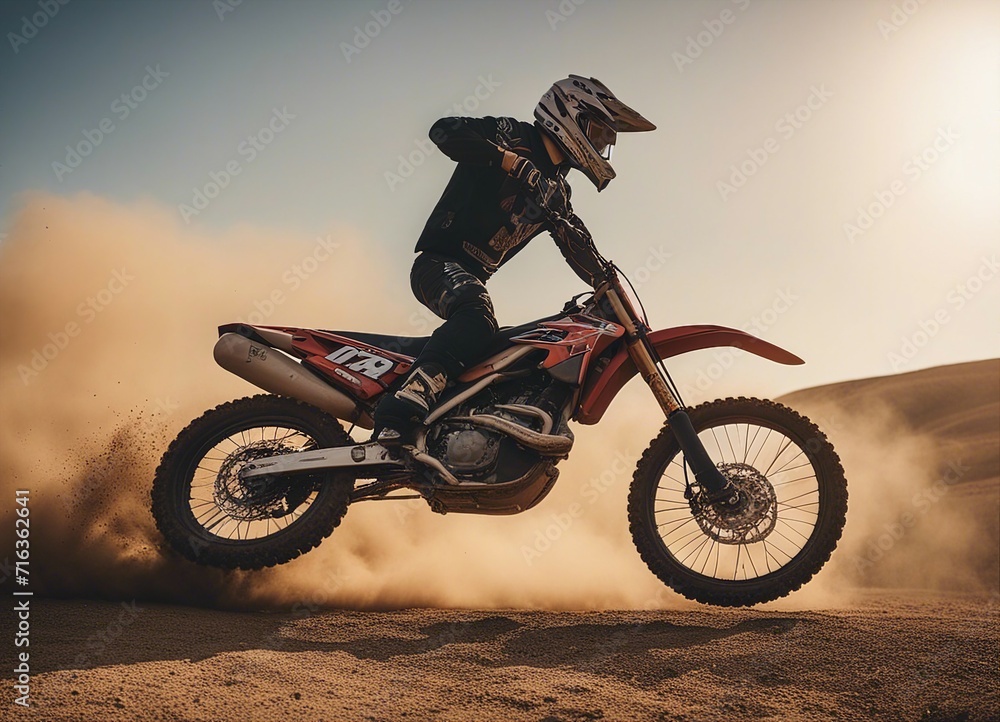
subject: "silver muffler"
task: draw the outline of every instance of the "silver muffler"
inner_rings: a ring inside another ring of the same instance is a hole
[[[221,367],[268,392],[297,399],[317,407],[338,418],[368,429],[374,428],[372,419],[347,395],[327,384],[296,361],[275,348],[257,343],[239,334],[230,332],[222,335],[214,347],[214,358]]]

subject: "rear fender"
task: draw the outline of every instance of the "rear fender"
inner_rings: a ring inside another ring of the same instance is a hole
[[[801,358],[775,345],[739,330],[715,325],[690,325],[658,330],[648,334],[648,339],[660,357],[664,359],[697,350],[716,347],[731,347],[740,349],[781,364],[796,365],[805,363]],[[600,365],[589,372],[575,418],[579,423],[591,425],[599,422],[613,399],[621,389],[637,372],[636,367],[623,343],[618,351],[600,371]]]
[[[276,348],[299,360],[302,365],[317,373],[328,382],[350,396],[363,401],[369,401],[380,395],[390,385],[410,369],[411,357],[386,350],[326,331],[289,327],[255,325],[235,323],[219,326],[220,335],[232,332],[258,343]]]

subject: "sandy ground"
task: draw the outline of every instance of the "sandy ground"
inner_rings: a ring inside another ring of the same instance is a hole
[[[631,720],[799,719],[1000,720],[1000,606],[996,597],[866,592],[850,610],[809,611],[724,610],[576,613],[505,611],[408,610],[396,612],[238,613],[140,603],[138,609],[110,603],[35,599],[32,616],[32,709],[15,711],[8,719],[83,720]]]

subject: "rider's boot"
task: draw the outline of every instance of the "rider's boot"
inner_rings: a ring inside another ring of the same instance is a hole
[[[416,430],[423,422],[447,384],[447,376],[443,366],[434,362],[427,362],[413,368],[402,384],[394,394],[384,396],[376,408],[374,415],[374,430],[372,438],[388,449],[393,455],[398,456],[402,447],[414,445]]]

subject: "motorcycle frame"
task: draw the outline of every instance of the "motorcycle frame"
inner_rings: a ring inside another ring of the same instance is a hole
[[[719,492],[726,483],[709,459],[692,428],[681,402],[670,389],[661,359],[704,348],[731,345],[782,364],[800,364],[804,361],[788,351],[738,330],[719,326],[684,326],[649,332],[624,289],[616,270],[609,264],[607,277],[586,304],[558,319],[539,322],[538,326],[510,339],[512,345],[467,371],[457,381],[470,385],[432,411],[426,424],[434,423],[463,400],[508,375],[502,371],[535,349],[547,352],[537,366],[548,370],[555,378],[575,386],[572,418],[582,424],[596,424],[627,381],[638,373],[650,389],[668,423],[673,428],[699,483],[713,493]],[[406,468],[377,444],[367,443],[341,449],[298,452],[257,460],[242,472],[247,477],[369,466],[397,476]],[[245,362],[261,357],[251,349],[253,340],[302,357],[303,366],[340,373],[339,368],[327,362],[324,342],[363,346],[355,340],[330,332],[270,326],[254,327],[231,325],[220,327],[220,332],[237,331],[251,346]],[[464,486],[440,462],[426,453],[421,433],[413,455],[415,460],[433,470],[449,485]],[[389,382],[407,373],[413,358],[375,347],[368,348],[395,361],[387,377]],[[343,388],[346,397],[353,395],[361,405],[364,399],[377,398],[378,392],[371,388]],[[595,312],[601,300],[606,299],[616,319],[606,321]],[[244,369],[222,363],[226,368],[260,385],[258,377],[250,378]],[[393,488],[407,486],[403,482],[388,485],[375,481],[381,496]],[[564,331],[562,338],[545,340],[546,331]],[[612,353],[604,354],[620,339],[624,342]],[[352,410],[350,421],[360,417]]]

